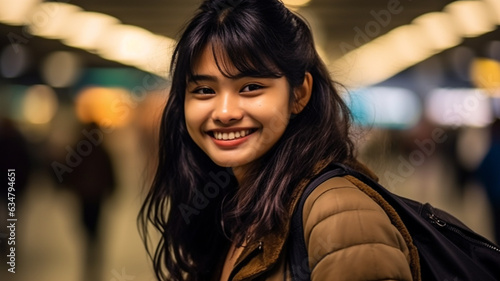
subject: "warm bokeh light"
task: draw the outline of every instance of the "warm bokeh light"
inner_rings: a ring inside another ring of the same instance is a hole
[[[33,35],[41,36],[52,39],[62,39],[64,35],[64,28],[68,22],[72,21],[73,16],[76,12],[81,11],[80,7],[71,4],[52,2],[47,2],[38,5],[28,17],[28,23],[30,31]]]
[[[138,68],[148,72],[153,73],[161,77],[167,78],[169,73],[168,71],[170,67],[171,59],[173,52],[175,47],[176,41],[167,37],[154,35],[149,38],[150,42],[148,47],[143,57],[139,60],[138,60],[136,65]]]
[[[496,28],[495,24],[496,24],[491,13],[488,9],[488,5],[480,1],[472,1],[461,0],[452,2],[445,7],[444,11],[450,14],[453,18],[459,32],[465,37],[475,37],[487,32],[494,30]]]
[[[84,49],[92,53],[96,53],[106,59],[135,67],[164,77],[168,77],[168,70],[172,53],[176,41],[167,37],[154,34],[147,30],[137,26],[120,24],[119,20],[106,14],[86,11],[77,6],[65,3],[53,2],[40,3],[34,0],[24,0],[16,1],[6,0],[0,2],[0,22],[19,25],[26,24],[30,33],[42,37],[52,39],[60,39],[64,43],[70,46]]]
[[[93,51],[97,48],[101,34],[108,28],[113,25],[119,24],[119,20],[115,18],[105,14],[93,12],[88,12],[82,11],[74,14],[71,21],[68,22],[65,26],[63,41],[67,45],[88,50]]]
[[[438,51],[453,47],[461,43],[462,39],[458,33],[453,23],[451,15],[441,12],[432,12],[420,16],[413,20],[413,24],[421,27],[427,42],[428,46],[437,51]]]
[[[42,65],[42,75],[46,82],[53,87],[58,88],[67,87],[71,85],[75,82],[79,75],[81,71],[81,67],[79,58],[73,53],[69,52],[62,51],[58,51],[50,54],[44,61]]]
[[[500,62],[491,59],[483,58],[476,58],[472,63],[470,76],[472,81],[477,87],[485,90],[488,94],[496,96],[500,96]]]
[[[498,26],[499,24],[500,26],[500,1],[498,0],[481,0],[487,5],[489,12],[490,10],[491,15]]]
[[[461,43],[464,37],[474,37],[491,31],[496,28],[489,6],[485,3],[480,1],[455,1],[445,7],[444,12],[433,12],[424,14],[416,18],[411,24],[400,26],[348,53],[331,64],[331,72],[338,73],[337,78],[343,84],[351,88],[359,88],[379,83],[422,61],[443,50],[456,46]]]
[[[419,26],[415,25],[404,25],[394,29],[384,36],[384,39],[388,41],[386,44],[389,48],[388,57],[396,64],[400,65],[401,70],[409,66],[417,63],[429,57],[434,53],[429,43],[425,38],[426,34],[424,30]]]
[[[116,24],[108,27],[100,34],[96,47],[98,54],[107,59],[134,66],[145,71],[156,74],[162,77],[167,77],[172,54],[175,47],[176,41],[167,37],[154,34],[142,28],[129,25]]]
[[[2,0],[0,3],[0,22],[3,22],[7,24],[14,25],[22,25],[26,23],[27,15],[30,14],[36,5],[42,2],[42,0]]]
[[[127,124],[130,120],[134,108],[131,102],[129,93],[125,89],[117,88],[91,87],[83,90],[79,93],[76,99],[76,112],[78,119],[84,123],[94,122],[104,127],[121,127]]]
[[[142,62],[152,47],[154,35],[150,32],[140,27],[128,25],[115,25],[108,28],[100,37],[98,47],[97,45],[98,52],[101,56],[110,60],[123,62],[123,63],[135,65]]]
[[[56,95],[53,89],[48,86],[44,85],[34,85],[28,89],[24,98],[22,107],[23,115],[27,121],[33,124],[46,124],[50,122],[54,116],[57,110],[58,106],[58,100]]]
[[[349,69],[350,71],[341,73],[336,77],[343,84],[353,88],[376,84],[385,80],[410,66],[415,64],[431,56],[434,52],[425,39],[423,31],[419,26],[413,25],[404,25],[393,30],[388,33],[373,40],[369,43],[362,46],[350,52],[334,63],[336,68]]]

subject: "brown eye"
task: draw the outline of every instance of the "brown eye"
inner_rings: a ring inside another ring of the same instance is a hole
[[[193,91],[191,91],[193,92],[191,93],[204,95],[209,94],[214,94],[215,92],[215,91],[209,88],[203,87],[205,88],[198,88]]]
[[[248,84],[250,85],[246,85],[241,91],[242,92],[246,92],[258,90],[263,88],[263,86],[256,84]]]

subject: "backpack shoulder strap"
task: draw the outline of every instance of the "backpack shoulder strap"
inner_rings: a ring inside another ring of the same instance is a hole
[[[311,193],[320,185],[327,180],[334,177],[348,176],[349,180],[369,196],[382,207],[398,230],[402,233],[403,237],[409,248],[411,255],[411,263],[412,273],[414,280],[421,280],[420,273],[418,252],[413,242],[410,234],[401,219],[384,196],[391,194],[390,199],[401,200],[405,200],[392,194],[375,181],[366,175],[342,164],[334,163],[328,166],[330,170],[324,172],[310,183],[306,188],[301,197],[293,214],[291,224],[290,233],[289,258],[291,275],[293,280],[310,280],[310,271],[307,250],[303,233],[303,209],[305,202]],[[421,208],[422,204],[415,202],[417,204],[413,208]]]
[[[305,202],[310,194],[320,185],[328,179],[345,175],[346,171],[340,167],[334,167],[333,169],[325,172],[310,182],[304,191],[297,205],[292,217],[291,223],[289,243],[289,259],[291,275],[294,281],[310,280],[310,270],[308,260],[308,256],[303,233],[303,212],[302,212]]]

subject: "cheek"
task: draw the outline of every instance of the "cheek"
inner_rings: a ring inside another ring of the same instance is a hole
[[[260,108],[261,116],[261,121],[264,128],[266,137],[271,139],[275,139],[281,137],[287,126],[289,122],[288,104],[282,104],[284,105],[272,106],[265,106],[264,108]]]
[[[196,106],[192,103],[188,102],[186,102],[184,108],[185,119],[186,125],[188,132],[193,139],[193,133],[195,132],[196,128],[200,126],[201,124],[200,113]]]
[[[274,109],[272,114],[269,119],[269,123],[268,125],[270,130],[276,133],[283,133],[288,124],[289,120],[289,116],[288,112],[275,109]]]

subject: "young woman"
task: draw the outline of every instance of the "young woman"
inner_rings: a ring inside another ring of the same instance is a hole
[[[181,36],[173,56],[171,92],[163,114],[160,135],[159,166],[153,183],[140,214],[143,236],[149,252],[148,235],[151,223],[162,234],[153,256],[154,266],[158,280],[292,280],[287,254],[290,219],[298,200],[307,183],[335,161],[368,172],[356,161],[349,133],[350,115],[346,106],[337,92],[326,68],[315,50],[311,31],[304,21],[276,0],[214,0],[204,2]],[[338,177],[325,181],[309,196],[304,207],[304,235],[308,251],[311,280],[418,280],[418,263],[414,247],[377,204],[346,178]]]

